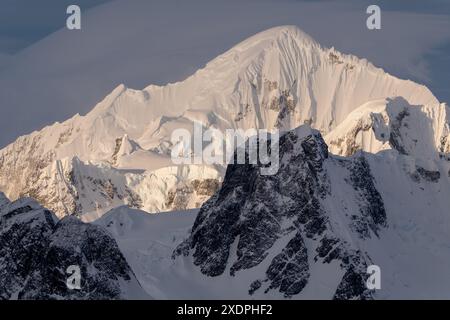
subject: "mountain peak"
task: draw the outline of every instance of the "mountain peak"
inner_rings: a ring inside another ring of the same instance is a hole
[[[279,26],[261,32],[243,41],[210,62],[204,67],[183,81],[163,86],[149,86],[142,90],[134,90],[120,84],[90,112],[84,116],[71,119],[22,138],[0,151],[0,159],[4,159],[0,169],[0,188],[13,200],[20,194],[32,195],[59,215],[66,215],[66,208],[79,208],[80,212],[88,210],[77,197],[84,195],[81,184],[76,187],[69,178],[65,184],[54,178],[53,172],[62,172],[58,160],[77,157],[83,162],[98,163],[97,169],[101,167],[100,163],[107,163],[116,168],[143,171],[170,166],[171,134],[175,129],[182,128],[191,131],[195,122],[201,122],[207,127],[224,132],[228,129],[262,129],[286,131],[307,124],[325,136],[337,128],[355,110],[369,101],[401,95],[411,105],[430,105],[430,116],[436,124],[433,128],[445,127],[442,120],[445,112],[435,113],[433,107],[439,102],[428,89],[415,83],[396,78],[373,66],[365,60],[330,49],[322,47],[296,26]],[[162,201],[148,198],[143,189],[123,178],[117,178],[109,190],[125,190],[137,188],[132,203],[142,203],[136,200],[149,199],[150,207],[138,207],[149,210]],[[114,203],[123,203],[125,198],[98,197],[101,209],[108,208]],[[101,169],[97,181],[104,181],[108,185],[112,175],[124,175],[113,170],[107,174]],[[86,200],[91,211],[98,210],[94,201]],[[73,166],[67,166],[67,173],[70,178]],[[50,191],[47,182],[44,177],[53,183]],[[163,203],[170,197],[165,193]],[[444,144],[444,152],[449,145]],[[27,174],[31,179],[23,179]],[[91,179],[93,172],[89,171]]]
[[[234,47],[237,48],[251,44],[256,44],[262,41],[269,40],[291,39],[295,39],[296,41],[300,41],[307,44],[319,45],[316,41],[306,33],[298,27],[294,25],[284,25],[280,26],[274,27],[260,32],[250,37]]]

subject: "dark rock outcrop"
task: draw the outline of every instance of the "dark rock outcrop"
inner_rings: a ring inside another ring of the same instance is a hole
[[[329,172],[331,166],[346,173],[345,184],[352,190],[352,195],[357,201],[359,211],[353,212],[348,221],[349,229],[362,239],[378,235],[379,229],[387,226],[386,215],[382,199],[376,188],[369,166],[363,154],[347,159],[335,159],[328,154],[327,147],[319,132],[303,127],[282,135],[279,142],[279,171],[273,175],[260,175],[261,164],[230,164],[221,188],[200,210],[189,238],[176,249],[174,256],[192,254],[193,261],[205,275],[213,277],[223,274],[229,268],[230,276],[235,276],[239,271],[253,268],[261,264],[267,265],[265,274],[256,274],[249,288],[250,295],[262,289],[265,293],[276,289],[287,298],[300,293],[309,282],[311,265],[309,257],[313,257],[315,262],[327,263],[338,260],[344,275],[335,291],[334,299],[366,299],[372,297],[365,285],[366,269],[371,259],[335,233],[331,220],[335,219],[325,202],[333,193]]]
[[[127,298],[127,288],[133,288],[137,291],[142,290],[135,277],[113,238],[99,226],[83,223],[76,218],[68,216],[59,222],[53,213],[43,208],[32,199],[22,199],[12,203],[4,201],[0,208],[0,299],[116,299]],[[66,272],[70,266],[77,266],[80,271],[80,289],[70,289],[67,285],[67,281],[71,274]],[[141,291],[142,297],[146,295]]]

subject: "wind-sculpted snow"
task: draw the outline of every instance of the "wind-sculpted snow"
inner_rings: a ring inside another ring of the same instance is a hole
[[[306,123],[326,134],[331,134],[360,106],[372,100],[400,96],[413,105],[427,106],[428,118],[437,123],[433,137],[439,139],[439,147],[449,150],[447,135],[438,133],[445,120],[441,113],[434,112],[439,103],[427,88],[412,82],[398,79],[375,67],[365,60],[322,47],[297,27],[283,26],[267,30],[249,38],[213,60],[182,82],[160,86],[151,85],[142,90],[133,90],[120,85],[85,116],[77,115],[62,123],[56,123],[41,130],[19,138],[0,152],[0,188],[12,200],[25,195],[33,197],[60,216],[85,213],[98,217],[113,207],[125,204],[152,212],[183,209],[176,206],[166,206],[175,191],[180,193],[206,179],[214,179],[220,184],[224,169],[205,165],[203,169],[183,169],[198,173],[189,176],[171,175],[170,180],[179,179],[166,188],[167,170],[173,170],[170,154],[173,146],[170,138],[174,129],[184,128],[192,132],[194,122],[199,122],[206,128],[214,128],[223,132],[227,129],[275,129],[288,130]],[[365,131],[370,124],[365,123],[349,133],[341,128],[330,144],[331,150],[344,154],[352,154],[362,148],[370,153],[379,150],[379,137],[373,147],[359,143],[354,136]],[[91,175],[81,175],[85,184],[92,185],[92,181],[100,182],[88,190],[72,182],[70,177],[73,173],[69,168],[72,161],[80,163],[80,167],[97,167]],[[185,201],[187,208],[199,207],[209,196],[198,196],[194,191]],[[149,175],[158,179],[146,189],[134,182],[146,180]],[[120,191],[112,199],[107,189]],[[393,137],[393,147],[397,140]],[[149,194],[149,189],[157,191]]]
[[[417,158],[428,159],[438,156],[438,152],[442,157],[450,152],[450,109],[446,104],[432,105],[411,105],[403,97],[397,97],[370,101],[349,114],[346,120],[339,125],[336,129],[326,135],[325,139],[329,144],[331,152],[335,154],[347,156],[354,154],[358,150],[363,150],[371,153],[375,153],[385,150],[394,149],[404,155],[412,155]]]
[[[21,199],[0,207],[0,299],[105,299],[148,298],[147,294],[143,291],[113,238],[106,233],[103,229],[97,226],[86,224],[73,217],[67,217],[59,222],[54,214],[30,199]],[[67,282],[70,275],[65,271],[71,266],[77,266],[80,271],[80,289],[69,289]]]
[[[361,253],[359,249],[338,234],[334,224],[338,221],[346,224],[347,231],[362,239],[378,236],[379,230],[387,227],[387,217],[382,198],[375,187],[370,168],[363,155],[348,159],[330,159],[326,145],[318,131],[303,127],[283,135],[280,140],[280,158],[281,164],[278,174],[271,176],[262,176],[259,172],[259,165],[229,165],[221,188],[201,209],[195,222],[190,237],[178,247],[176,254],[192,255],[193,261],[206,276],[218,276],[224,273],[229,265],[229,276],[237,276],[241,270],[254,268],[265,261],[267,266],[264,274],[256,274],[248,292],[277,290],[287,297],[299,294],[310,281],[311,258],[326,264],[337,259],[345,273],[335,292],[335,298],[370,298],[371,294],[365,287],[366,269],[370,262],[370,258]],[[344,172],[344,182],[351,188],[353,195],[347,194],[348,200],[352,195],[359,210],[347,216],[338,210],[328,201],[337,186],[333,186],[328,175],[331,170]]]

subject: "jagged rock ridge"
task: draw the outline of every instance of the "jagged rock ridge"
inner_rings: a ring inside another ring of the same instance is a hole
[[[143,291],[113,238],[100,227],[84,223],[73,217],[67,217],[59,221],[53,213],[39,205],[33,199],[21,199],[11,203],[0,193],[0,299],[105,299],[150,298],[147,294]],[[69,266],[77,266],[80,270],[80,289],[70,289],[67,284],[70,274],[66,273]]]
[[[370,168],[363,154],[348,160],[330,158],[327,147],[319,132],[302,129],[285,134],[280,141],[280,168],[278,173],[272,176],[261,176],[258,165],[229,165],[222,188],[202,207],[193,227],[191,237],[179,247],[178,253],[189,254],[192,250],[194,264],[199,266],[203,273],[210,276],[219,276],[231,264],[229,271],[231,276],[244,269],[250,269],[262,263],[274,249],[278,252],[270,261],[263,277],[256,278],[249,289],[250,295],[259,290],[278,290],[287,297],[300,293],[308,282],[310,265],[309,257],[329,263],[334,260],[338,260],[345,273],[335,292],[335,298],[369,298],[371,295],[365,287],[365,268],[371,264],[370,258],[353,246],[336,232],[333,225],[334,221],[342,219],[348,223],[347,228],[360,238],[378,237],[379,229],[387,227],[387,220],[382,198],[375,187]],[[329,170],[339,170],[346,173],[346,183],[352,187],[354,196],[358,201],[359,212],[333,212],[326,203],[327,198],[333,193],[333,187],[328,176]],[[229,261],[232,248],[236,241],[236,260]]]
[[[414,114],[421,108],[411,108],[408,115],[401,111],[409,106],[402,99],[389,101],[393,128],[376,126],[372,129],[375,134],[394,132],[395,146],[373,154],[361,151],[346,157],[331,154],[320,132],[304,126],[284,134],[280,140],[280,169],[275,175],[261,175],[262,164],[229,165],[221,188],[203,205],[196,217],[192,211],[153,215],[123,207],[115,209],[97,221],[112,232],[146,290],[158,298],[197,299],[278,299],[284,297],[295,299],[363,299],[448,298],[450,254],[445,249],[450,241],[448,212],[450,195],[450,162],[447,154],[433,148],[426,154],[421,153],[430,136],[425,136],[423,141],[417,140],[414,130],[418,124],[424,132],[431,132],[423,125],[432,123]],[[373,290],[366,287],[367,269],[372,264],[381,269],[381,290]],[[388,133],[385,143],[393,143]],[[188,239],[179,244],[185,233]]]

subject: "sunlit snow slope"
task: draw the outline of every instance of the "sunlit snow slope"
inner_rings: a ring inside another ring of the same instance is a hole
[[[8,197],[15,199],[22,195],[32,196],[61,216],[74,213],[87,214],[86,221],[99,216],[111,208],[124,204],[152,212],[197,208],[218,189],[223,176],[224,168],[204,165],[175,167],[170,158],[172,131],[177,128],[192,130],[193,122],[200,122],[204,127],[222,130],[229,128],[255,129],[262,128],[287,130],[306,123],[324,133],[333,153],[348,154],[359,148],[372,152],[391,147],[384,137],[366,131],[372,125],[365,123],[375,117],[388,126],[392,118],[372,115],[372,110],[382,113],[384,99],[400,96],[408,103],[424,111],[426,119],[437,124],[430,135],[429,148],[448,150],[448,107],[438,101],[426,87],[409,81],[398,79],[375,67],[365,60],[322,47],[295,26],[283,26],[270,29],[247,39],[210,62],[203,68],[182,82],[160,86],[151,85],[142,90],[132,90],[121,84],[85,116],[77,115],[62,123],[56,123],[32,134],[18,138],[15,142],[0,151],[0,188]],[[364,129],[358,129],[360,122],[364,122]]]

